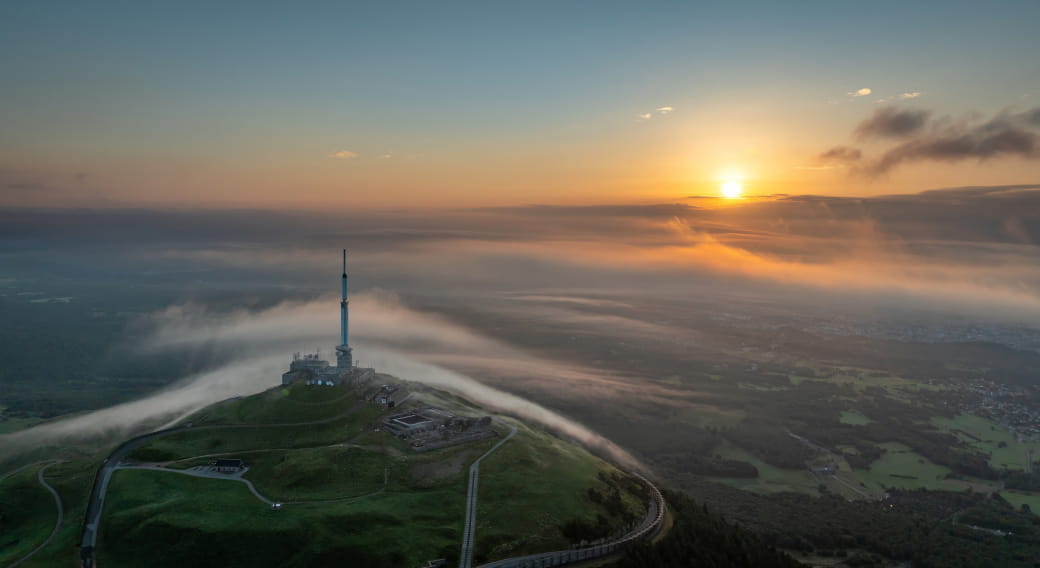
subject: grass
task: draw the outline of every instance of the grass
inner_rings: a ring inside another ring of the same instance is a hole
[[[53,498],[38,482],[37,473],[40,467],[36,466],[25,470],[0,482],[0,565],[6,565],[22,557],[44,541],[50,533],[56,520],[56,513]]]
[[[41,418],[26,418],[6,417],[0,416],[0,435],[7,434],[28,428],[43,421]]]
[[[1026,492],[1014,490],[1006,490],[999,493],[1001,496],[1015,507],[1020,508],[1023,504],[1027,504],[1034,515],[1040,515],[1040,493],[1032,492]]]
[[[345,412],[357,403],[360,392],[354,389],[343,387],[311,387],[298,383],[289,386],[274,388],[251,396],[218,403],[198,412],[187,420],[199,425],[226,424],[282,424],[317,421],[332,418]]]
[[[286,426],[248,426],[211,428],[198,427],[157,439],[137,449],[131,454],[132,458],[144,461],[166,461],[213,454],[223,454],[251,450],[280,448],[285,449],[313,447],[341,443],[360,433],[365,426],[377,418],[382,412],[382,408],[376,405],[366,405],[358,412],[348,417],[320,425]]]
[[[737,384],[739,389],[752,390],[764,392],[781,391],[789,390],[789,387],[772,385],[763,385],[745,382],[740,382]]]
[[[871,419],[862,414],[857,411],[850,411],[846,410],[841,412],[840,422],[844,424],[855,425],[866,425],[873,422]]]
[[[93,481],[95,472],[102,458],[96,457],[75,460],[50,466],[45,473],[45,479],[60,495],[64,509],[64,519],[57,534],[50,544],[21,566],[25,568],[50,568],[56,566],[78,566],[78,548],[82,520],[85,513],[86,503]],[[48,511],[54,512],[53,499],[48,501]],[[53,517],[51,517],[48,532],[53,528]]]
[[[680,375],[673,374],[662,378],[661,381],[663,383],[675,386],[681,386],[685,383]]]
[[[610,493],[610,486],[596,476],[601,473],[608,476],[622,473],[611,465],[579,448],[545,433],[521,427],[517,435],[481,462],[474,561],[478,563],[500,558],[569,547],[570,543],[558,529],[565,523],[575,519],[595,523],[597,514],[608,516],[603,506],[595,503],[589,498],[588,491],[592,487],[604,494]],[[645,509],[644,497],[622,492],[622,501],[629,510],[641,514]],[[620,519],[614,518],[615,526],[621,525]]]
[[[803,365],[814,370],[815,376],[793,375],[788,375],[788,379],[791,384],[796,386],[806,381],[814,381],[827,382],[840,385],[849,385],[859,393],[870,387],[882,387],[891,395],[897,397],[905,396],[903,391],[910,391],[917,392],[923,390],[935,391],[944,390],[943,386],[926,384],[916,381],[896,376],[877,370],[845,366],[824,366],[806,363]]]
[[[184,459],[170,468],[211,461],[207,453],[243,458],[250,468],[246,475],[266,497],[285,502],[362,497],[351,501],[292,503],[275,512],[254,497],[243,484],[158,471],[120,470],[113,475],[104,507],[97,564],[111,566],[257,565],[312,566],[340,564],[347,558],[351,566],[419,566],[434,558],[458,559],[469,465],[499,440],[490,439],[417,454],[385,432],[375,432],[371,427],[383,410],[368,404],[349,417],[313,426],[264,426],[260,421],[294,422],[306,408],[307,419],[336,416],[357,403],[356,393],[333,401],[316,400],[337,389],[287,389],[280,387],[255,396],[219,403],[196,414],[192,429],[152,441],[135,452],[132,458],[150,461]],[[602,472],[613,474],[618,470],[577,447],[540,432],[526,428],[483,463],[477,533],[478,556],[495,550],[532,552],[568,545],[558,530],[559,524],[574,519],[594,520],[605,508],[591,502],[587,491],[591,486],[607,494],[610,485],[596,476]],[[46,476],[65,501],[66,517],[55,541],[25,566],[75,565],[80,525],[100,455],[51,466]],[[35,501],[13,507],[48,517],[18,518],[16,531],[0,525],[0,564],[37,538],[42,542],[54,524],[51,496],[35,483],[34,471],[27,471],[0,484],[0,507],[9,495]],[[622,491],[623,507],[641,514],[646,498]],[[17,545],[3,546],[4,539],[20,539]],[[384,492],[373,494],[384,487],[384,470],[390,474]],[[430,401],[451,409],[450,401]],[[235,423],[227,427],[210,427],[220,422]],[[620,516],[611,520],[620,529]]]
[[[250,455],[246,462],[250,468],[245,477],[254,482],[257,490],[270,499],[281,501],[332,499],[361,495],[382,489],[384,484],[384,471],[388,471],[393,479],[400,479],[407,475],[407,460],[392,458],[384,452],[341,446],[282,451]]]
[[[741,409],[721,407],[707,404],[689,403],[687,408],[682,409],[670,419],[682,424],[693,425],[702,428],[712,427],[719,428],[729,428],[738,426],[747,416],[747,412]]]
[[[1024,470],[1025,466],[1027,448],[1031,448],[1035,459],[1040,456],[1040,441],[1019,442],[1012,433],[1001,426],[987,419],[972,414],[961,414],[952,419],[937,417],[932,418],[931,423],[941,430],[955,434],[965,443],[989,456],[989,462],[991,466],[998,469],[1005,468],[1015,470]]]
[[[790,383],[796,386],[807,381],[813,381],[826,382],[841,385],[849,385],[859,393],[870,387],[881,387],[890,392],[902,390],[917,390],[931,387],[910,380],[892,376],[877,376],[871,373],[853,374],[845,372],[828,376],[807,377],[794,375],[788,375]]]
[[[873,489],[887,488],[912,489],[923,488],[931,490],[950,489],[944,481],[950,470],[946,467],[934,464],[902,444],[890,442],[879,445],[887,451],[880,458],[872,463],[869,471],[855,471],[858,480]]]
[[[108,566],[258,565],[299,566],[332,565],[349,558],[351,566],[418,566],[430,559],[458,553],[465,492],[462,475],[432,490],[385,494],[345,504],[288,505],[276,512],[256,500],[242,484],[150,471],[121,470],[115,473],[106,505],[97,564]]]
[[[819,482],[806,470],[790,470],[778,468],[767,463],[748,452],[727,442],[723,442],[713,452],[725,458],[751,463],[759,470],[759,478],[712,478],[728,485],[744,490],[760,493],[772,493],[790,491],[817,495]]]

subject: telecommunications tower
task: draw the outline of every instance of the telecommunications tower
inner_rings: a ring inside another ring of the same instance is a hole
[[[336,346],[337,362],[337,367],[341,370],[349,370],[353,365],[352,354],[352,350],[349,344],[349,313],[348,290],[348,280],[346,258],[346,248],[343,251],[343,270],[341,280],[341,322],[340,345]]]

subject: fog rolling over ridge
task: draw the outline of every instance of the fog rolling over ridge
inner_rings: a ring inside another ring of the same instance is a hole
[[[293,351],[331,350],[337,331],[338,248],[348,247],[351,259],[353,344],[361,364],[408,379],[452,389],[486,406],[530,419],[592,446],[605,448],[626,465],[636,464],[653,445],[630,427],[719,402],[717,396],[693,384],[661,380],[700,367],[793,364],[812,355],[787,332],[885,335],[888,323],[911,321],[929,333],[981,326],[993,332],[980,338],[1035,350],[1040,312],[1040,191],[1034,186],[956,189],[868,199],[775,196],[732,207],[706,207],[694,198],[689,203],[606,207],[527,207],[444,211],[439,214],[375,213],[365,215],[134,211],[3,211],[4,301],[27,303],[37,289],[72,298],[69,309],[99,310],[76,292],[92,285],[108,294],[155,292],[135,309],[124,339],[106,347],[114,356],[139,357],[204,349],[219,354],[217,362],[145,398],[0,437],[4,452],[61,439],[130,430],[168,421],[223,398],[254,393],[278,383]],[[49,251],[54,262],[40,263],[39,251]]]
[[[153,334],[137,346],[145,352],[204,345],[235,350],[236,360],[219,368],[183,379],[152,396],[82,415],[61,419],[0,438],[5,441],[1,452],[9,456],[29,448],[108,435],[128,436],[150,422],[174,421],[205,406],[230,397],[252,394],[279,384],[292,352],[307,350],[309,345],[329,345],[335,341],[336,311],[327,309],[337,301],[332,297],[310,302],[288,302],[260,311],[237,311],[231,314],[212,313],[197,305],[177,305],[152,315]],[[580,376],[595,382],[595,372],[568,369],[552,362],[541,361],[438,318],[410,311],[386,294],[368,294],[352,298],[354,322],[362,330],[354,344],[358,352],[368,356],[364,363],[397,377],[451,390],[485,407],[531,421],[612,456],[617,462],[636,469],[644,467],[634,457],[602,436],[538,404],[478,382],[472,378],[422,360],[423,355],[435,353],[441,358],[466,358],[480,353],[485,367],[515,373],[522,367],[562,379]]]

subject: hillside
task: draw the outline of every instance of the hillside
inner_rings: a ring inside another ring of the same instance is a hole
[[[348,557],[352,566],[418,566],[442,557],[452,565],[458,562],[465,513],[468,466],[515,428],[518,433],[486,459],[481,470],[474,563],[569,546],[573,543],[619,534],[646,510],[645,485],[579,447],[508,418],[492,418],[493,437],[421,452],[386,431],[385,418],[419,408],[435,407],[464,418],[487,414],[462,400],[415,384],[405,405],[390,410],[363,400],[363,390],[295,385],[215,404],[182,421],[187,427],[137,446],[112,474],[104,505],[96,552],[98,566],[171,566],[196,565],[255,566],[321,566]],[[15,559],[37,546],[53,527],[56,513],[48,495],[35,481],[36,466],[0,481],[0,529],[14,522],[20,530],[6,533],[4,559]],[[45,476],[63,495],[65,519],[55,540],[23,566],[49,566],[63,558],[74,564],[79,527],[95,469],[104,454],[51,466]],[[248,468],[238,479],[193,476],[217,459],[241,459]]]

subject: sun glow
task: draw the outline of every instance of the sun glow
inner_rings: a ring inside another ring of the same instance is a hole
[[[731,199],[739,198],[742,194],[743,189],[742,184],[738,181],[731,180],[724,182],[721,188],[721,192],[724,197]]]

